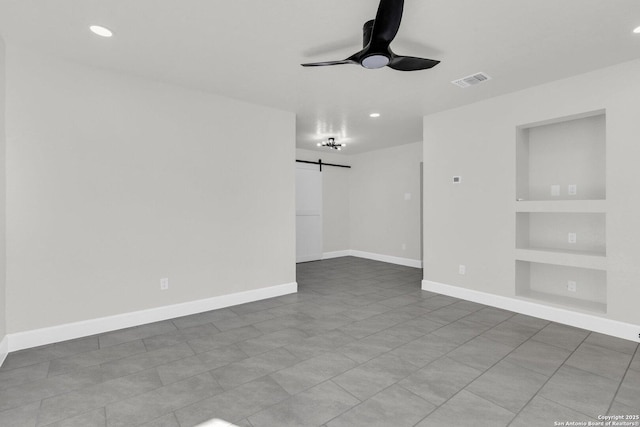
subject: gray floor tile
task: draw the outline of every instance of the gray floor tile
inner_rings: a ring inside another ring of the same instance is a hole
[[[220,367],[225,366],[233,362],[248,358],[248,356],[234,345],[231,346],[218,348],[193,356],[167,363],[157,367],[158,373],[164,386]]]
[[[471,311],[459,306],[455,306],[460,303],[456,303],[451,305],[440,308],[429,312],[423,316],[426,319],[433,321],[438,322],[445,325],[470,315],[474,311]]]
[[[215,324],[216,322],[232,318],[236,318],[239,316],[229,308],[224,308],[222,309],[209,311],[173,319],[172,322],[177,328],[182,329],[208,324]]]
[[[401,387],[395,385],[386,389],[327,423],[327,427],[386,427],[390,426],[399,427],[410,427],[414,425],[437,407]]]
[[[595,419],[586,415],[536,395],[518,415],[513,421],[510,427],[552,426],[559,425],[554,423],[566,423],[567,421],[582,422],[596,421]]]
[[[285,349],[298,358],[302,360],[314,357],[324,352],[330,352],[355,340],[356,339],[339,330],[330,331],[323,334],[310,337],[296,343],[285,346]]]
[[[51,397],[43,400],[40,407],[38,419],[38,426],[45,425],[82,414],[88,411],[104,407],[110,403],[158,388],[162,385],[159,376],[153,368],[139,373],[105,382],[83,389]]]
[[[433,412],[422,421],[415,426],[418,427],[439,427],[452,425],[482,427],[494,427],[507,426],[515,415],[509,411],[479,397],[463,390]]]
[[[106,424],[106,416],[104,408],[100,408],[93,411],[79,415],[74,417],[68,418],[52,424],[48,424],[47,427],[104,427]]]
[[[570,356],[571,352],[567,350],[537,341],[531,340],[526,342],[507,356],[505,360],[531,370],[550,376],[564,363],[566,359]]]
[[[557,372],[542,389],[539,394],[542,397],[592,417],[596,417],[607,412],[610,403],[613,399],[619,383],[613,380],[568,366],[563,366]]]
[[[111,404],[106,407],[107,425],[118,425],[133,426],[154,420],[164,415],[203,399],[213,396],[222,392],[222,388],[217,384],[209,373],[205,373],[134,397]]]
[[[512,317],[515,313],[500,309],[492,307],[486,307],[471,314],[466,317],[465,316],[465,320],[473,322],[482,323],[488,325],[492,327],[497,325],[502,322]]]
[[[418,304],[423,307],[432,310],[436,310],[443,307],[448,306],[455,303],[461,301],[452,297],[442,295],[438,295],[433,297],[425,299]]]
[[[572,351],[576,349],[587,336],[589,332],[584,330],[564,325],[553,323],[551,323],[538,333],[532,337],[532,339]]]
[[[99,340],[100,348],[104,348],[128,342],[135,341],[176,330],[176,326],[170,321],[162,321],[149,324],[120,330],[100,335]]]
[[[49,397],[79,389],[93,385],[103,381],[102,373],[99,367],[93,367],[66,374],[27,383],[18,386],[0,390],[0,411],[26,405]]]
[[[410,342],[391,351],[390,354],[396,355],[419,367],[423,367],[457,348],[459,344],[446,338],[434,334],[430,334]]]
[[[48,374],[49,366],[50,362],[44,362],[24,367],[0,372],[0,390],[30,382],[46,378]]]
[[[4,411],[0,411],[0,425],[4,427],[35,427],[37,422],[38,410],[40,403],[40,401]]]
[[[502,344],[513,347],[518,346],[526,341],[538,332],[538,328],[532,326],[524,325],[518,322],[513,322],[508,320],[483,333],[481,336],[485,337]]]
[[[116,378],[124,376],[160,365],[168,363],[191,356],[195,354],[189,345],[185,343],[183,343],[170,347],[164,347],[157,350],[150,351],[121,359],[104,363],[100,365],[106,378]]]
[[[82,353],[75,355],[71,355],[50,361],[49,376],[58,375],[82,368],[96,365],[146,352],[146,348],[141,340],[136,340],[117,345],[112,346],[102,349]]]
[[[640,415],[640,409],[637,407],[630,407],[621,403],[615,399],[607,415]]]
[[[235,387],[244,383],[249,382],[266,375],[293,365],[299,361],[296,357],[284,349],[277,349],[266,353],[239,361],[211,371],[213,376],[220,385],[227,390]]]
[[[633,370],[628,370],[621,384],[615,399],[618,402],[633,408],[637,408],[637,411],[640,412],[640,372]]]
[[[170,347],[198,338],[207,338],[217,334],[220,332],[213,324],[209,323],[203,325],[195,326],[183,329],[178,329],[162,334],[156,335],[142,339],[148,352],[166,347]]]
[[[270,375],[278,383],[290,394],[295,394],[305,390],[336,376],[356,366],[355,362],[349,358],[341,354],[335,353],[327,353],[320,356],[304,361],[289,368],[283,369]]]
[[[483,374],[468,386],[465,389],[514,413],[518,413],[540,389],[544,385],[548,378],[544,375],[505,361],[501,361]]]
[[[565,363],[570,366],[601,375],[617,381],[621,380],[631,360],[632,355],[618,352],[613,350],[609,350],[603,347],[597,345],[589,344],[585,342],[578,347]]]
[[[246,326],[222,332],[210,337],[202,337],[189,340],[188,343],[196,353],[199,353],[211,350],[215,348],[224,347],[236,343],[261,336],[264,334],[253,326]]]
[[[637,370],[635,371],[640,371],[640,347],[636,352],[632,361],[631,366],[630,364],[630,369]]]
[[[6,371],[39,363],[67,356],[99,349],[98,340],[97,336],[91,336],[83,338],[56,343],[36,348],[23,350],[9,354],[3,364],[0,368],[0,372]]]
[[[181,427],[177,419],[173,413],[171,413],[144,424],[143,423],[142,427]]]
[[[175,411],[176,416],[181,427],[194,425],[213,418],[219,418],[231,422],[236,422],[284,400],[291,396],[271,378],[264,377],[208,399],[203,400]]]
[[[296,328],[287,328],[274,332],[265,334],[259,337],[243,341],[237,344],[238,347],[249,356],[253,356],[259,354],[281,347],[301,341],[309,337],[308,333]]]
[[[537,318],[530,316],[522,314],[516,314],[508,320],[512,321],[510,322],[514,322],[527,326],[536,327],[539,331],[552,322],[549,322],[548,320]]]
[[[418,370],[418,367],[410,363],[395,355],[387,354],[378,357],[361,365],[334,378],[332,381],[339,385],[360,400],[364,400],[374,395]]]
[[[618,338],[594,332],[591,332],[585,341],[587,343],[597,345],[603,347],[607,349],[612,350],[631,355],[633,355],[638,347],[638,343],[633,342],[628,340]]]
[[[513,348],[496,342],[483,337],[478,337],[468,342],[449,353],[448,356],[457,361],[480,370],[486,370],[503,358],[513,350]]]
[[[476,337],[491,328],[491,327],[485,324],[477,323],[469,321],[464,318],[463,319],[453,322],[434,331],[432,334],[440,337],[457,344],[462,344]]]
[[[318,426],[338,416],[361,402],[330,381],[328,381],[296,395],[274,406],[249,417],[249,420],[254,427],[293,427]]]
[[[230,317],[218,320],[212,322],[215,327],[221,331],[224,331],[237,328],[251,325],[257,323],[272,319],[277,316],[269,312],[265,311],[260,311],[258,312],[250,313],[238,316]]]
[[[447,357],[443,357],[416,372],[399,382],[399,385],[428,401],[436,405],[440,405],[457,393],[482,374],[482,371],[473,368],[461,363]]]
[[[270,333],[289,328],[295,328],[304,323],[312,321],[313,318],[305,314],[295,314],[275,318],[261,322],[253,324],[253,326],[264,334]]]

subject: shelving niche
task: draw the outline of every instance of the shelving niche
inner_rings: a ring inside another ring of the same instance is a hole
[[[556,305],[577,310],[604,314],[607,310],[606,249],[606,180],[605,176],[606,132],[606,116],[604,110],[517,127],[516,143],[516,243],[515,248],[516,278],[515,294],[520,297],[551,305]],[[576,236],[575,242],[569,242],[569,233]],[[575,290],[570,290],[569,283],[575,283]]]

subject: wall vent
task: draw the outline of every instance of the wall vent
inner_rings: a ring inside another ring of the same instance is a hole
[[[491,80],[491,77],[485,73],[480,72],[452,81],[453,84],[458,86],[462,88],[466,88],[486,81]]]

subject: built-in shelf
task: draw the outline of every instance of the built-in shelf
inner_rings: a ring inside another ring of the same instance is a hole
[[[516,130],[516,195],[514,205],[516,220],[516,234],[514,254],[515,266],[515,295],[520,298],[572,310],[598,314],[607,314],[606,185],[606,111],[594,111],[548,121],[520,126]]]
[[[530,213],[606,213],[606,200],[542,200],[540,201],[524,200],[522,201],[516,201],[515,212]]]
[[[519,298],[530,301],[541,303],[552,306],[584,312],[591,314],[607,314],[607,308],[606,304],[598,302],[575,299],[575,298],[560,296],[553,294],[549,294],[541,292],[529,291],[518,295]]]
[[[607,260],[605,255],[600,253],[590,253],[578,251],[570,251],[554,249],[536,248],[521,249],[516,249],[515,260],[557,265],[564,266],[586,268],[590,269],[607,271]]]

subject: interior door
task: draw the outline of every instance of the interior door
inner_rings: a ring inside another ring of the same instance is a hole
[[[305,262],[323,259],[322,258],[322,174],[319,170],[319,166],[314,164],[296,163],[296,262]]]

